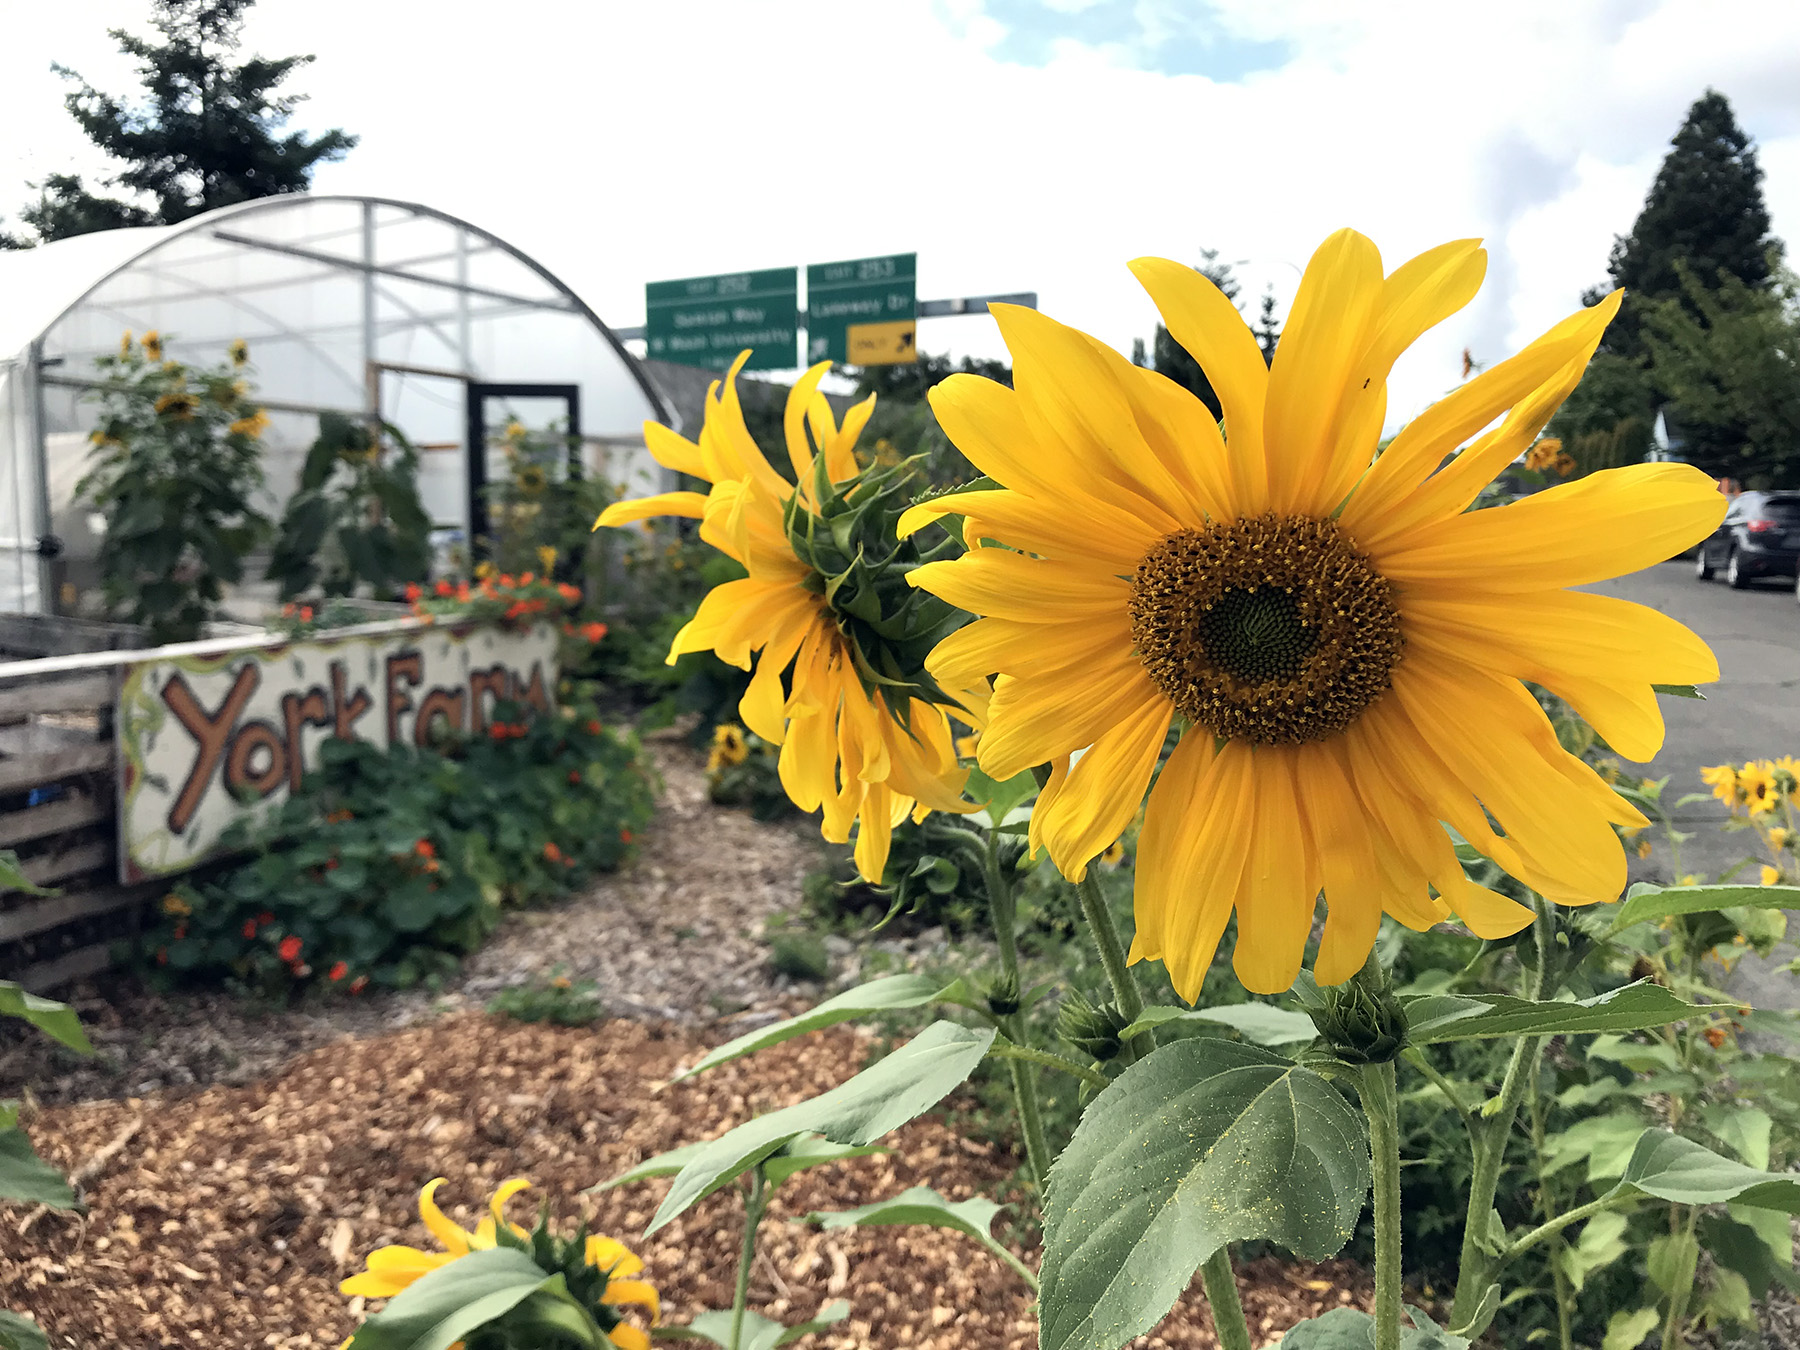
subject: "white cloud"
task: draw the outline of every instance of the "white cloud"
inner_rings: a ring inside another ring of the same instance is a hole
[[[1706,0],[1568,5],[1560,0],[1524,0],[1499,10],[1414,0],[1355,8],[1324,0],[1213,0],[1221,40],[1287,43],[1290,59],[1233,84],[1142,69],[1143,44],[1055,42],[1041,67],[996,60],[1007,26],[976,0],[881,5],[680,3],[442,2],[429,9],[346,0],[261,0],[247,31],[259,50],[319,54],[295,82],[315,97],[300,112],[306,126],[345,125],[364,143],[316,186],[426,201],[495,230],[568,278],[614,323],[639,323],[646,279],[918,249],[923,296],[1037,289],[1045,310],[1127,351],[1155,314],[1122,265],[1142,252],[1193,260],[1202,245],[1245,259],[1247,309],[1267,281],[1286,299],[1312,247],[1343,223],[1373,235],[1391,265],[1443,239],[1485,234],[1493,254],[1488,291],[1424,342],[1397,375],[1391,410],[1404,416],[1455,379],[1465,344],[1484,360],[1501,356],[1576,307],[1580,289],[1601,279],[1612,235],[1628,229],[1681,114],[1708,84],[1724,90],[1761,148],[1776,232],[1800,238],[1800,7],[1783,0],[1745,0],[1725,13]],[[103,27],[141,20],[141,3],[91,0],[39,8],[0,56],[0,113],[10,130],[0,168],[12,179],[96,163],[62,110],[52,58],[116,88],[127,74]],[[991,321],[968,317],[927,323],[925,347],[997,355]],[[1184,7],[1142,0],[1141,30],[1169,32]]]

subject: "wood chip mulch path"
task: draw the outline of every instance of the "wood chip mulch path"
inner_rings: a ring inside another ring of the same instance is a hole
[[[868,1044],[847,1028],[800,1039],[673,1088],[661,1086],[705,1044],[685,1029],[618,1019],[588,1030],[525,1026],[467,1012],[424,1027],[315,1048],[263,1082],[48,1107],[29,1126],[40,1151],[74,1171],[136,1123],[138,1131],[89,1184],[86,1217],[48,1216],[21,1239],[22,1210],[0,1210],[0,1304],[36,1315],[59,1349],[335,1347],[355,1326],[354,1310],[335,1288],[372,1247],[398,1241],[433,1247],[417,1220],[417,1190],[436,1174],[450,1178],[438,1195],[452,1217],[471,1227],[498,1181],[523,1174],[535,1184],[516,1212],[538,1197],[634,1244],[662,1292],[669,1322],[729,1304],[742,1209],[728,1191],[700,1205],[648,1242],[636,1242],[668,1183],[654,1181],[584,1198],[577,1193],[655,1153],[828,1088],[860,1067]],[[966,1239],[925,1227],[820,1232],[786,1220],[814,1209],[846,1208],[923,1183],[956,1200],[1002,1187],[1015,1162],[926,1119],[899,1132],[892,1153],[809,1171],[777,1197],[752,1288],[752,1307],[786,1322],[805,1320],[838,1295],[851,1300],[851,1317],[801,1348],[917,1347],[921,1350],[1025,1350],[1036,1342],[1027,1292],[1003,1266]],[[1239,1271],[1251,1325],[1268,1345],[1291,1323],[1342,1303],[1368,1307],[1368,1278],[1350,1262],[1295,1266],[1265,1258]],[[1196,1285],[1161,1329],[1134,1345],[1195,1350],[1216,1345]]]

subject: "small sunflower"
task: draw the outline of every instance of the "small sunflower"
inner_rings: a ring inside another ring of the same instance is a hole
[[[824,512],[853,539],[862,509],[880,504],[894,477],[860,474],[853,450],[873,408],[873,397],[848,411],[841,427],[817,387],[830,363],[812,367],[791,389],[785,409],[785,445],[796,483],[778,475],[748,432],[734,383],[748,351],[710,388],[698,443],[654,423],[645,423],[646,446],[662,465],[712,483],[709,493],[680,491],[615,503],[600,514],[595,527],[628,525],[652,516],[673,515],[701,519],[701,538],[741,564],[749,575],[713,588],[670,647],[670,664],[685,652],[711,650],[728,664],[755,671],[738,709],[745,725],[764,741],[781,746],[778,773],[791,799],[805,811],[823,808],[822,833],[832,842],[846,842],[857,825],[855,860],[866,881],[882,878],[893,826],[911,815],[974,810],[960,795],[968,771],[957,766],[946,704],[968,721],[976,720],[982,697],[972,684],[945,693],[916,666],[954,613],[948,606],[914,609],[901,578],[916,550],[887,538],[885,559],[860,546],[845,558]],[[881,608],[897,589],[902,607]]]
[[[247,342],[240,338],[232,341],[228,347],[228,353],[231,364],[235,368],[242,368],[248,363],[249,355]]]
[[[536,1254],[535,1234],[504,1219],[504,1206],[512,1196],[529,1187],[529,1181],[518,1177],[503,1182],[490,1200],[488,1216],[481,1219],[473,1231],[465,1231],[444,1215],[432,1197],[444,1178],[436,1178],[422,1189],[419,1199],[420,1218],[444,1251],[430,1252],[396,1243],[370,1252],[364,1271],[340,1283],[343,1295],[390,1299],[425,1275],[472,1252],[490,1249],[503,1242],[502,1229],[514,1240],[512,1245],[526,1244]],[[598,1310],[611,1342],[622,1350],[649,1350],[650,1340],[644,1331],[621,1318],[617,1309],[630,1304],[646,1308],[653,1324],[660,1319],[660,1299],[654,1286],[635,1277],[643,1271],[643,1261],[615,1239],[598,1235],[582,1235],[580,1250],[581,1262],[597,1273],[589,1282],[599,1284]]]
[[[1328,908],[1314,973],[1329,985],[1362,967],[1385,912],[1419,930],[1455,914],[1478,935],[1499,938],[1530,922],[1529,909],[1466,878],[1445,825],[1548,899],[1574,905],[1615,899],[1625,883],[1625,857],[1613,827],[1649,824],[1579,759],[1565,752],[1525,680],[1563,696],[1627,759],[1649,760],[1664,735],[1653,684],[1714,681],[1719,667],[1706,644],[1664,614],[1611,597],[1566,589],[1659,562],[1713,530],[1726,505],[1712,480],[1688,465],[1657,463],[1604,471],[1494,510],[1465,511],[1482,487],[1530,444],[1577,381],[1621,299],[1616,292],[1432,404],[1377,455],[1391,364],[1414,340],[1474,297],[1486,268],[1475,240],[1441,245],[1386,275],[1371,241],[1345,230],[1329,238],[1310,262],[1271,366],[1230,300],[1190,267],[1148,258],[1133,265],[1172,334],[1204,369],[1223,406],[1223,430],[1187,390],[1030,309],[992,307],[1013,358],[1014,388],[960,374],[933,388],[930,401],[947,435],[995,486],[915,506],[900,527],[959,514],[970,552],[911,572],[911,582],[982,616],[937,647],[928,667],[945,682],[997,674],[978,763],[995,778],[1051,764],[1030,830],[1066,875],[1079,878],[1136,813],[1173,720],[1184,733],[1153,788],[1137,850],[1134,959],[1163,959],[1179,992],[1191,1001],[1235,910],[1237,974],[1256,993],[1285,991],[1298,973],[1321,892]]]
[[[150,330],[144,334],[140,344],[144,358],[153,364],[162,362],[163,358],[162,340],[158,330]]]
[[[1700,774],[1703,782],[1712,789],[1712,795],[1729,807],[1737,804],[1742,798],[1738,782],[1738,771],[1732,764],[1702,767]]]
[[[155,400],[154,409],[158,415],[166,415],[177,421],[191,420],[198,405],[198,401],[193,394],[184,390],[175,390],[161,396]]]
[[[1780,806],[1780,792],[1775,767],[1770,761],[1746,762],[1737,773],[1737,784],[1740,798],[1752,815],[1772,813]]]
[[[735,724],[719,724],[714,731],[708,767],[713,771],[742,764],[748,756],[748,746],[743,729]]]
[[[516,484],[519,491],[528,496],[535,497],[543,493],[548,483],[547,473],[541,465],[527,464],[519,469],[516,478]]]
[[[229,434],[240,435],[253,440],[260,438],[271,424],[265,409],[258,408],[253,412],[230,423],[227,428]]]

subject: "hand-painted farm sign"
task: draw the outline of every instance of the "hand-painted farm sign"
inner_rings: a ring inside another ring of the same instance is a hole
[[[497,702],[515,700],[548,709],[557,678],[555,630],[543,625],[521,631],[383,626],[379,629],[207,656],[169,657],[132,666],[122,684],[117,725],[121,771],[121,869],[127,882],[182,871],[205,859],[234,820],[276,805],[318,762],[319,746],[328,738],[364,740],[382,748],[398,744],[429,747],[448,734],[484,735]]]

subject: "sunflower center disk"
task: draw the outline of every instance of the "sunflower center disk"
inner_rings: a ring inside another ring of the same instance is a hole
[[[1328,520],[1267,515],[1167,536],[1142,559],[1136,571],[1130,608],[1135,647],[1147,673],[1186,718],[1222,737],[1271,744],[1313,741],[1339,733],[1385,693],[1405,645],[1392,587]]]

